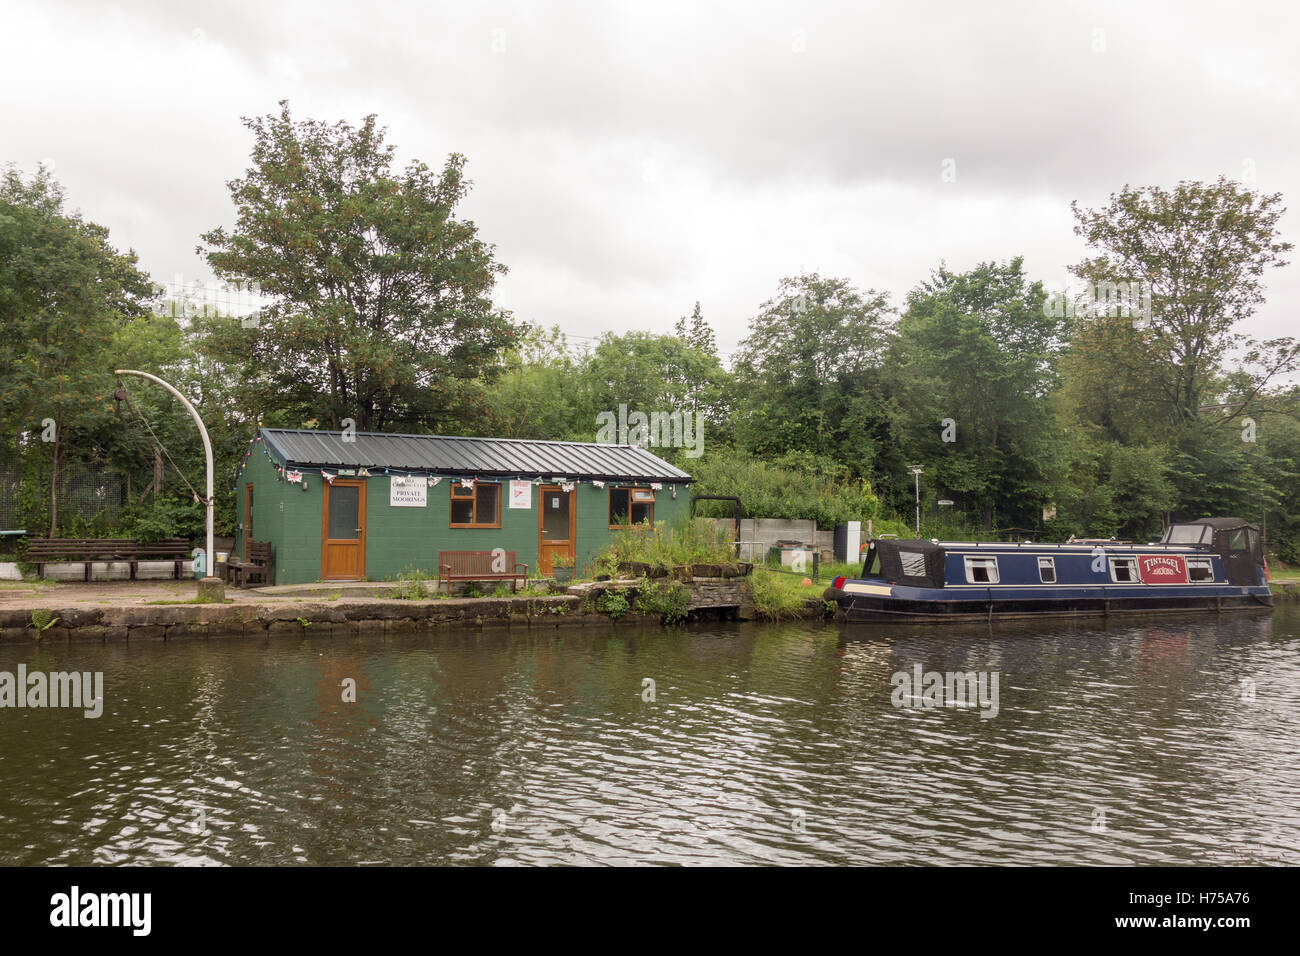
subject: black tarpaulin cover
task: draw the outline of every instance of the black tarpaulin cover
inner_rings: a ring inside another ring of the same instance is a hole
[[[911,586],[940,588],[944,586],[945,548],[931,541],[914,539],[896,540],[879,540],[874,543],[880,558],[881,576],[888,582]]]

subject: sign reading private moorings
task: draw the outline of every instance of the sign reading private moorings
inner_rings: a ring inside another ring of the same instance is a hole
[[[390,479],[390,506],[397,507],[427,507],[427,478],[422,476],[398,476]]]

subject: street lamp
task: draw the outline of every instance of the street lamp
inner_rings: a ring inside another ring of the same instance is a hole
[[[909,469],[914,476],[915,483],[916,521],[916,536],[919,540],[920,535],[919,530],[920,513],[919,498],[919,477],[923,472],[923,467],[918,464],[914,465],[910,465]]]

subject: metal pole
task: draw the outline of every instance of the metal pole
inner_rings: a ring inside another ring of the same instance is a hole
[[[914,470],[915,488],[916,516],[916,535],[919,540],[919,515],[920,511],[919,506],[919,471]]]
[[[114,374],[118,376],[127,375],[138,376],[157,383],[166,389],[183,404],[197,425],[204,445],[206,469],[206,545],[205,557],[206,576],[211,577],[215,572],[214,533],[213,453],[209,435],[197,411],[192,404],[179,390],[155,375],[135,370],[117,369]]]

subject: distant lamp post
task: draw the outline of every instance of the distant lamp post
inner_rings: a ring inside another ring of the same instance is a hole
[[[916,535],[919,540],[920,535],[919,528],[920,516],[919,493],[919,477],[924,471],[923,466],[918,465],[910,465],[909,469],[914,476],[915,486],[915,507]]]

